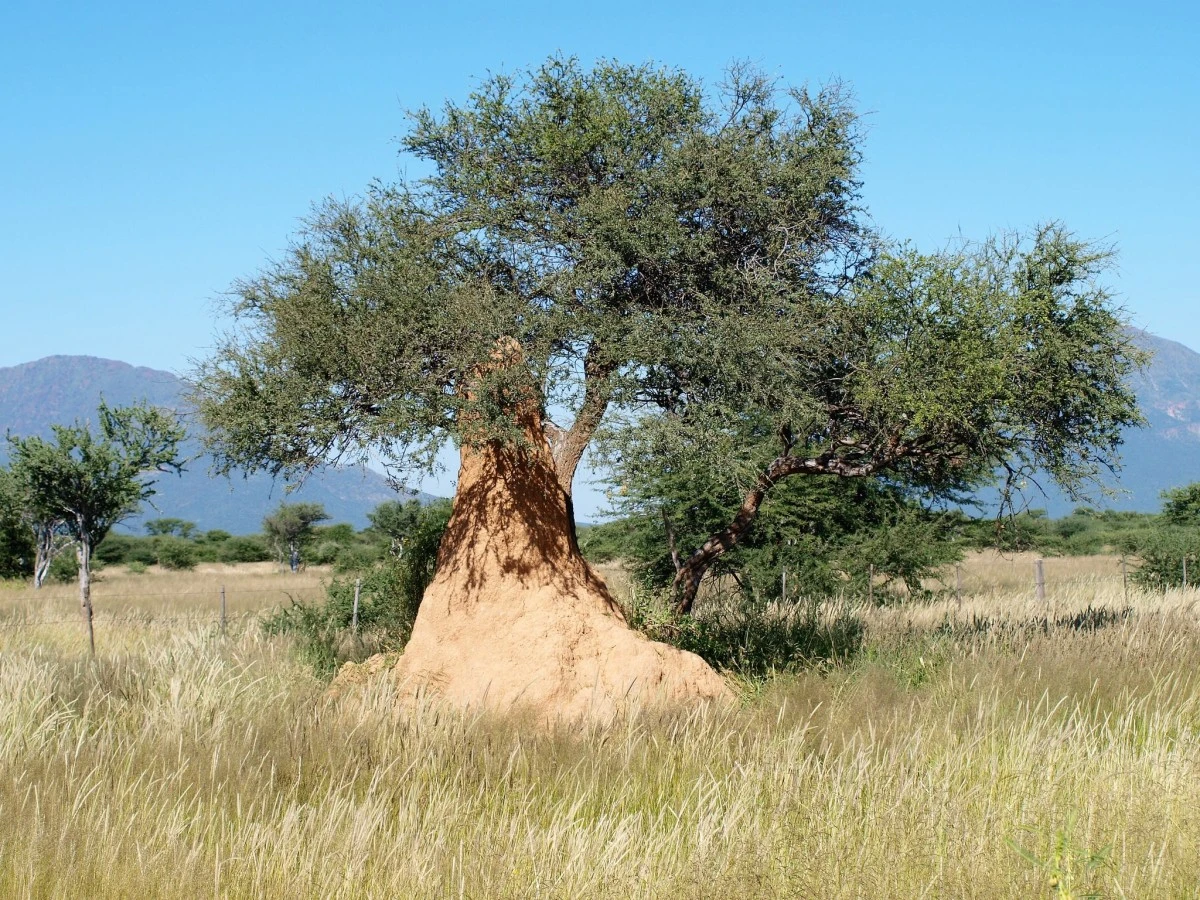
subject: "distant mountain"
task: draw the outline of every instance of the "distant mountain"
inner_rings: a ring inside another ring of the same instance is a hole
[[[1131,380],[1147,423],[1146,428],[1126,430],[1120,453],[1122,468],[1117,478],[1105,477],[1104,484],[1119,491],[1115,497],[1095,498],[1098,508],[1142,512],[1156,512],[1161,507],[1161,491],[1200,481],[1200,354],[1179,343],[1134,328],[1130,333],[1138,346],[1152,353],[1148,367]],[[1039,479],[1046,490],[1045,497],[1034,488],[1026,492],[1025,502],[1030,509],[1043,509],[1054,518],[1069,514],[1078,504],[1071,501],[1047,479]],[[978,495],[988,513],[994,512],[998,494],[995,490],[984,490]]]
[[[1200,354],[1180,343],[1139,330],[1134,332],[1136,343],[1153,354],[1151,364],[1132,381],[1147,422],[1148,427],[1127,432],[1121,454],[1123,466],[1117,486],[1129,493],[1102,504],[1107,508],[1152,512],[1161,508],[1160,493],[1164,490],[1200,481]],[[1070,511],[1070,504],[1058,497],[1047,509],[1053,516]]]
[[[145,519],[168,515],[196,522],[201,530],[218,528],[237,534],[258,532],[264,516],[282,500],[322,503],[335,522],[349,522],[359,529],[369,524],[365,514],[381,502],[399,498],[383,475],[363,467],[328,469],[313,475],[298,490],[286,495],[284,484],[262,474],[228,479],[209,475],[210,459],[204,456],[192,462],[182,477],[164,476],[158,482],[154,509],[148,508],[124,526],[135,531]],[[184,383],[171,373],[98,358],[79,356],[55,356],[0,370],[0,433],[50,436],[50,425],[94,420],[100,398],[115,406],[143,400],[157,406],[183,409]],[[188,455],[200,452],[198,442],[190,441]],[[412,494],[425,503],[434,498],[427,494]],[[0,461],[7,449],[0,445]]]
[[[1100,504],[1106,508],[1151,512],[1159,509],[1161,491],[1200,480],[1200,354],[1176,342],[1136,330],[1136,343],[1155,354],[1148,368],[1133,381],[1149,426],[1128,432],[1122,454],[1124,465],[1117,487],[1125,492]],[[135,528],[146,518],[173,516],[195,521],[201,529],[220,528],[236,533],[258,532],[263,516],[282,500],[322,502],[334,520],[366,527],[366,513],[380,502],[398,497],[382,475],[366,468],[330,469],[314,475],[298,491],[285,496],[284,486],[263,475],[229,479],[209,477],[207,459],[201,457],[181,478],[163,477],[155,501],[158,511],[149,510],[129,524]],[[0,370],[0,432],[49,435],[50,424],[93,419],[101,396],[111,404],[124,404],[144,399],[156,405],[180,408],[184,384],[172,374],[110,360],[76,356],[56,356]],[[1053,517],[1068,514],[1074,505],[1055,490],[1047,497],[1029,496],[1030,506],[1045,508]],[[423,503],[434,498],[418,494]],[[0,441],[0,461],[5,451]]]

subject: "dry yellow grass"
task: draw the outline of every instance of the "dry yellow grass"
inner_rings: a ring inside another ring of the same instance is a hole
[[[510,723],[424,710],[398,717],[386,681],[330,704],[319,681],[297,662],[287,643],[244,627],[223,641],[206,618],[176,626],[139,623],[138,615],[187,615],[186,596],[141,609],[132,606],[92,664],[78,625],[22,626],[28,598],[14,589],[0,592],[0,897],[1020,897],[1084,895],[1143,897],[1200,897],[1200,636],[1193,596],[1134,595],[1130,617],[1109,617],[1094,632],[1035,621],[1042,614],[1021,589],[926,606],[866,611],[867,648],[851,665],[774,680],[747,695],[740,708],[663,720],[633,719],[583,733],[537,734]],[[1060,611],[1125,606],[1119,583],[1101,593],[1085,586],[1059,590]],[[212,572],[135,583],[174,583],[182,595],[197,584],[208,617]],[[259,571],[264,592],[299,582]],[[103,583],[116,610],[119,578]],[[1035,867],[1013,845],[1048,863]]]

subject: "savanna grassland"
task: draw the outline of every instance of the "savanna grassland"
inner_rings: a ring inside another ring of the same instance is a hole
[[[322,573],[278,574],[270,565],[134,575],[107,569],[95,590],[98,658],[89,660],[71,587],[0,587],[0,897],[881,897],[1200,897],[1200,593],[1125,594],[1115,559],[1047,561],[1047,601],[1033,593],[1030,558],[979,554],[962,568],[963,597],[869,609],[823,605],[817,616],[860,621],[861,641],[838,660],[767,679],[738,678],[739,705],[665,718],[645,715],[586,730],[546,734],[513,722],[426,709],[398,715],[386,679],[334,701],[286,637],[265,637],[255,616],[282,603],[319,596]],[[228,634],[222,638],[217,622],[220,585],[227,586]]]

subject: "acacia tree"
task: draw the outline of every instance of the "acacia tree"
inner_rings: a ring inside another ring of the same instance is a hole
[[[293,504],[281,503],[274,513],[263,519],[263,529],[281,564],[286,560],[294,573],[298,570],[302,549],[312,540],[314,523],[330,519],[322,504],[318,503],[297,503]]]
[[[404,555],[405,545],[422,519],[422,506],[419,500],[411,499],[405,502],[397,501],[386,501],[380,504],[368,514],[371,530],[388,541],[390,555],[396,559],[402,559]]]
[[[572,60],[553,59],[527,75],[489,77],[464,104],[416,112],[402,147],[433,170],[425,180],[370,186],[363,200],[323,203],[283,260],[235,287],[230,309],[234,327],[196,374],[196,398],[220,465],[294,475],[336,459],[374,455],[403,470],[432,466],[439,446],[451,439],[467,454],[512,450],[491,469],[525,486],[502,499],[514,530],[540,520],[539,548],[561,527],[576,554],[572,520],[540,502],[553,483],[568,505],[579,459],[607,419],[612,457],[723,468],[749,491],[733,522],[686,556],[678,583],[687,609],[706,568],[743,533],[771,485],[792,474],[867,476],[889,471],[902,480],[933,486],[968,483],[995,465],[1041,464],[1069,486],[1117,446],[1120,428],[1138,418],[1123,379],[1135,358],[1107,296],[1087,283],[1104,259],[1055,227],[1035,233],[1031,246],[997,243],[976,254],[926,256],[886,249],[865,224],[860,208],[858,121],[842,89],[785,90],[753,71],[736,67],[715,93],[681,71],[603,62],[588,71]],[[441,550],[447,559],[473,539],[465,516],[452,520]],[[515,558],[499,567],[534,579]]]
[[[907,247],[884,248],[843,292],[776,308],[779,318],[756,350],[727,355],[716,348],[702,366],[668,374],[649,414],[635,409],[608,436],[608,453],[620,476],[638,484],[678,470],[699,470],[742,498],[730,520],[697,545],[680,551],[674,580],[680,612],[690,611],[702,578],[716,560],[745,537],[770,491],[784,479],[806,475],[887,479],[932,499],[957,497],[998,477],[1003,504],[1040,478],[1050,478],[1077,501],[1102,486],[1101,477],[1116,470],[1123,429],[1143,422],[1127,376],[1146,359],[1125,329],[1121,313],[1099,281],[1112,255],[1075,238],[1060,225],[1051,223],[1026,236],[1013,235],[926,255]]]
[[[1161,516],[1167,524],[1175,526],[1193,527],[1200,526],[1200,482],[1161,492],[1162,505]]]
[[[709,573],[733,583],[745,602],[827,596],[848,591],[865,593],[871,575],[886,582],[903,581],[912,596],[921,591],[921,579],[937,568],[962,557],[954,532],[963,517],[958,511],[929,510],[910,488],[873,478],[793,478],[772,486],[752,524],[729,550],[714,560]],[[638,578],[653,589],[671,585],[691,552],[734,519],[744,496],[723,470],[712,474],[702,467],[665,466],[653,472],[648,465],[633,473],[632,466],[623,468],[618,506],[624,517],[602,528],[620,542],[620,554]]]
[[[17,473],[0,471],[0,501],[7,509],[6,519],[9,528],[18,527],[24,532],[23,538],[15,541],[18,546],[27,547],[35,590],[42,587],[55,557],[71,546],[72,540],[66,528],[65,520],[58,510],[46,507],[37,497],[30,494],[27,483],[18,477]]]
[[[0,578],[25,576],[34,570],[35,547],[22,516],[24,499],[14,478],[6,468],[0,467]]]
[[[229,311],[238,325],[197,372],[197,399],[223,469],[245,466],[289,475],[372,450],[399,469],[429,467],[444,441],[525,440],[513,412],[530,392],[540,408],[567,421],[544,420],[557,480],[569,495],[580,458],[610,406],[637,401],[670,371],[707,348],[671,346],[680,332],[708,321],[731,325],[741,309],[753,310],[781,277],[807,290],[829,291],[845,281],[866,246],[857,214],[855,118],[840,90],[778,93],[763,76],[735,70],[716,105],[708,105],[701,85],[681,72],[603,63],[587,72],[572,60],[554,59],[524,78],[490,77],[464,106],[415,112],[403,149],[433,164],[436,173],[421,182],[371,186],[364,200],[321,204],[285,260],[236,287]],[[505,339],[521,349],[520,371],[491,364]],[[728,335],[753,348],[758,337],[740,326]]]
[[[114,525],[131,514],[154,493],[155,473],[183,471],[177,450],[186,433],[173,414],[143,405],[111,408],[102,402],[98,410],[99,436],[78,421],[72,426],[53,425],[53,441],[37,437],[9,438],[12,471],[24,495],[42,517],[55,517],[75,544],[81,605],[91,650],[95,654],[90,575],[92,552]]]

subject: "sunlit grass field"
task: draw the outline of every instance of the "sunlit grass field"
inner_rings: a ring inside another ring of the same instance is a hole
[[[399,714],[386,680],[333,702],[285,638],[264,638],[253,616],[283,603],[319,597],[324,573],[281,574],[271,566],[203,567],[192,573],[105,571],[95,592],[98,659],[89,660],[72,587],[0,586],[0,897],[1055,897],[1197,897],[1200,885],[1200,593],[1125,594],[1116,559],[1046,560],[1047,598],[1035,596],[1031,558],[979,554],[963,565],[961,605],[951,589],[931,603],[852,609],[865,626],[863,645],[848,660],[762,681],[738,680],[739,704],[667,718],[638,714],[606,726],[541,733],[515,721],[463,716],[430,707]],[[223,638],[218,623],[220,586],[226,586],[229,625]],[[608,571],[618,596],[630,587]],[[846,615],[832,602],[822,615]]]

